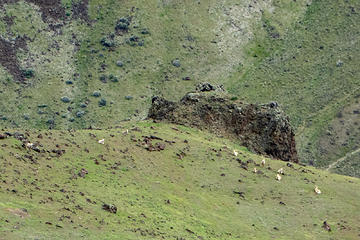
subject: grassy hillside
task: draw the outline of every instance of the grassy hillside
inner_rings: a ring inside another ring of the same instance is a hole
[[[360,6],[358,1],[313,1],[302,17],[293,22],[292,28],[285,34],[280,34],[280,38],[272,38],[260,35],[261,43],[255,46],[253,57],[262,57],[261,61],[255,66],[235,74],[234,79],[229,86],[232,93],[242,96],[249,101],[268,101],[272,99],[279,101],[290,116],[293,124],[297,129],[297,138],[298,148],[302,161],[319,167],[323,167],[359,147],[359,143],[355,137],[359,132],[358,124],[360,119],[358,114],[359,80],[360,73],[357,67],[360,57],[360,30],[357,24],[360,20],[358,12]],[[265,14],[263,17],[264,27],[273,26],[273,31],[277,31],[276,20],[273,20]],[[345,173],[355,176],[360,176],[354,171],[349,171]],[[262,54],[256,53],[262,49]],[[325,144],[325,142],[332,142],[332,144]]]
[[[193,88],[195,83],[206,81],[224,85],[227,90],[238,98],[251,102],[266,102],[276,100],[284,107],[297,131],[298,151],[302,162],[325,168],[340,158],[360,147],[357,140],[359,115],[342,114],[344,108],[359,110],[357,99],[360,73],[357,66],[360,59],[359,40],[360,3],[356,0],[329,1],[325,0],[278,0],[260,1],[244,0],[240,1],[230,0],[182,1],[172,0],[152,1],[146,0],[126,1],[104,0],[53,0],[45,1],[23,0],[2,0],[0,8],[0,54],[5,57],[0,59],[0,125],[14,128],[59,129],[97,127],[110,127],[128,119],[140,120],[146,116],[152,95],[162,95],[172,100],[178,99]],[[346,170],[345,175],[359,176],[356,171]],[[339,172],[339,167],[330,170]]]
[[[288,165],[281,161],[266,159],[266,168],[259,165],[262,158],[249,152],[235,143],[198,130],[172,125],[141,122],[134,125],[128,123],[109,130],[53,131],[22,131],[28,141],[35,144],[33,149],[23,147],[21,141],[11,137],[0,141],[1,172],[0,177],[0,239],[226,239],[357,239],[360,233],[359,222],[359,179],[337,175],[298,165]],[[118,207],[115,214],[103,209],[103,203]],[[282,167],[285,172],[280,182],[275,179],[277,170]],[[144,148],[152,146],[161,146],[162,151],[149,151]],[[331,226],[331,233],[322,228],[324,220]],[[319,186],[323,194],[314,194],[314,185]],[[234,148],[240,153],[236,158],[233,153]],[[105,144],[98,144],[99,139],[105,139]],[[254,167],[258,169],[257,173],[252,172]]]

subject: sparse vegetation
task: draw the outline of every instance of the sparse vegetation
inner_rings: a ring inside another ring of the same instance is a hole
[[[20,132],[15,136],[0,140],[0,230],[2,238],[9,239],[29,238],[66,239],[73,238],[94,239],[199,239],[290,239],[356,239],[360,233],[359,225],[359,179],[337,175],[307,167],[266,158],[266,166],[259,165],[263,158],[255,155],[233,142],[202,131],[181,126],[142,122],[136,124],[128,123],[109,130],[53,131],[34,131]],[[152,144],[164,145],[164,151],[151,151],[144,142],[144,136],[153,136]],[[25,149],[19,139],[23,136],[35,146]],[[284,168],[281,182],[275,179],[279,168]],[[331,233],[322,228],[324,220],[331,228]],[[314,191],[315,185],[322,189],[319,196]],[[104,145],[97,142],[101,139],[105,139]],[[234,156],[233,149],[237,150],[239,156]],[[258,169],[257,173],[251,172],[254,167]]]
[[[360,177],[359,153],[360,145],[359,71],[360,53],[360,0],[291,0],[257,1],[246,0],[168,1],[143,0],[129,1],[99,0],[4,0],[0,8],[0,130],[0,167],[0,239],[246,239],[357,239],[360,235],[359,220],[359,180],[353,177]],[[232,103],[268,103],[284,110],[296,132],[297,149],[300,161],[314,168],[267,159],[265,166],[259,165],[262,157],[251,153],[237,142],[188,127],[143,121],[147,116],[153,95],[176,102],[200,82],[222,85],[230,94]],[[322,192],[317,195],[314,191],[316,185]],[[276,172],[282,168],[285,175]]]

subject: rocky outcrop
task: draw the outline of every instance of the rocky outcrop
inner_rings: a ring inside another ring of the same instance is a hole
[[[298,159],[295,144],[295,135],[288,118],[280,108],[276,102],[261,105],[253,104],[246,104],[239,101],[234,101],[224,92],[222,87],[215,87],[207,83],[197,86],[197,91],[188,93],[178,102],[172,102],[160,97],[153,97],[151,106],[148,117],[155,120],[158,120],[205,129],[223,136],[237,139],[251,151],[286,161],[298,162]]]

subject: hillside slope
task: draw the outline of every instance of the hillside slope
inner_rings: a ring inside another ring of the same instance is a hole
[[[262,158],[249,152],[235,143],[198,130],[174,125],[144,122],[134,125],[129,123],[109,130],[53,131],[28,131],[18,132],[7,130],[13,136],[0,140],[0,239],[218,239],[357,239],[360,235],[359,220],[359,179],[332,174],[312,168],[266,158],[266,168],[259,165]],[[283,168],[285,172],[280,182],[275,179],[278,168]],[[323,193],[318,195],[313,191],[316,184]],[[325,220],[330,227],[330,232],[322,227]],[[233,153],[234,149],[238,151],[237,158]],[[97,142],[104,138],[104,145]],[[253,172],[254,167],[258,169],[257,173]]]
[[[326,169],[333,162],[360,147],[357,136],[360,130],[358,126],[359,120],[358,88],[360,76],[358,66],[360,55],[359,39],[360,3],[356,0],[329,1],[325,0],[273,0],[261,1],[245,0],[241,1],[229,0],[184,1],[170,0],[155,1],[143,0],[130,1],[100,0],[52,0],[46,1],[24,0],[0,0],[0,125],[14,128],[59,129],[97,127],[110,127],[128,119],[140,120],[146,117],[152,95],[161,95],[171,100],[177,100],[193,88],[195,83],[206,81],[224,85],[234,96],[244,101],[265,103],[274,100],[284,107],[297,131],[298,152],[302,162]],[[353,176],[359,176],[358,168],[352,169],[350,161],[346,161],[346,167],[336,166],[330,170]]]

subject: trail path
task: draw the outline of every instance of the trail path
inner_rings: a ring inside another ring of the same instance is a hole
[[[354,151],[350,153],[347,153],[344,157],[340,158],[331,164],[330,164],[326,170],[328,171],[338,164],[339,163],[343,161],[349,157],[359,152],[360,152],[360,148],[359,148]]]

